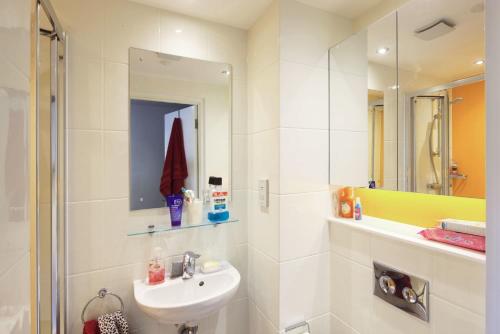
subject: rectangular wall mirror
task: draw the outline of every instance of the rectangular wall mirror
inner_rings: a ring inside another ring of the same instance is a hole
[[[435,0],[412,0],[397,11],[330,49],[330,136],[331,140],[330,167],[330,183],[336,185],[370,186],[374,188],[485,199],[485,97],[484,70],[485,66],[484,3],[480,0]]]
[[[201,199],[208,184],[208,176],[222,177],[225,189],[230,189],[231,153],[231,117],[232,103],[231,90],[232,78],[231,65],[188,58],[139,49],[130,48],[130,204],[130,209],[135,210],[165,207],[165,198],[159,190],[167,152],[171,138],[177,138],[178,132],[173,126],[174,122],[180,122],[187,167],[187,176],[184,182],[185,187],[194,191],[195,195]]]

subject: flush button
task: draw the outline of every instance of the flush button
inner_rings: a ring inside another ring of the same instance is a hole
[[[394,294],[396,290],[396,284],[392,278],[386,275],[379,277],[379,283],[380,287],[383,291],[385,294],[389,294],[394,295]]]
[[[385,302],[390,304],[411,315],[428,322],[429,320],[429,282],[413,275],[377,262],[373,262],[373,294]]]
[[[406,287],[404,289],[403,287],[402,294],[403,296],[406,301],[411,304],[415,304],[417,302],[418,298],[417,294],[416,293],[413,289]]]

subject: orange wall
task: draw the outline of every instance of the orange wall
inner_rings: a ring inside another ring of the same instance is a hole
[[[452,105],[452,160],[458,164],[459,172],[467,175],[467,180],[453,180],[453,195],[462,197],[485,198],[485,188],[486,184],[485,171],[485,161],[486,157],[485,152],[486,147],[485,136],[485,88],[484,81],[474,83],[454,88],[452,88],[452,98],[463,97],[463,101]]]

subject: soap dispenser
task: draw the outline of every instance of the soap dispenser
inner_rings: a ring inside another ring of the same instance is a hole
[[[162,252],[162,247],[155,247],[153,250],[151,259],[149,263],[148,270],[148,284],[152,285],[159,284],[165,281],[165,265],[163,261]]]

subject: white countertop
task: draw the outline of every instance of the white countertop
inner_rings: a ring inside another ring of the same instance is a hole
[[[343,225],[372,234],[404,242],[433,251],[461,257],[472,261],[485,264],[486,258],[484,253],[433,241],[427,240],[417,233],[425,228],[393,221],[368,216],[364,216],[361,221],[357,221],[350,219],[331,217],[327,219],[330,223]]]

